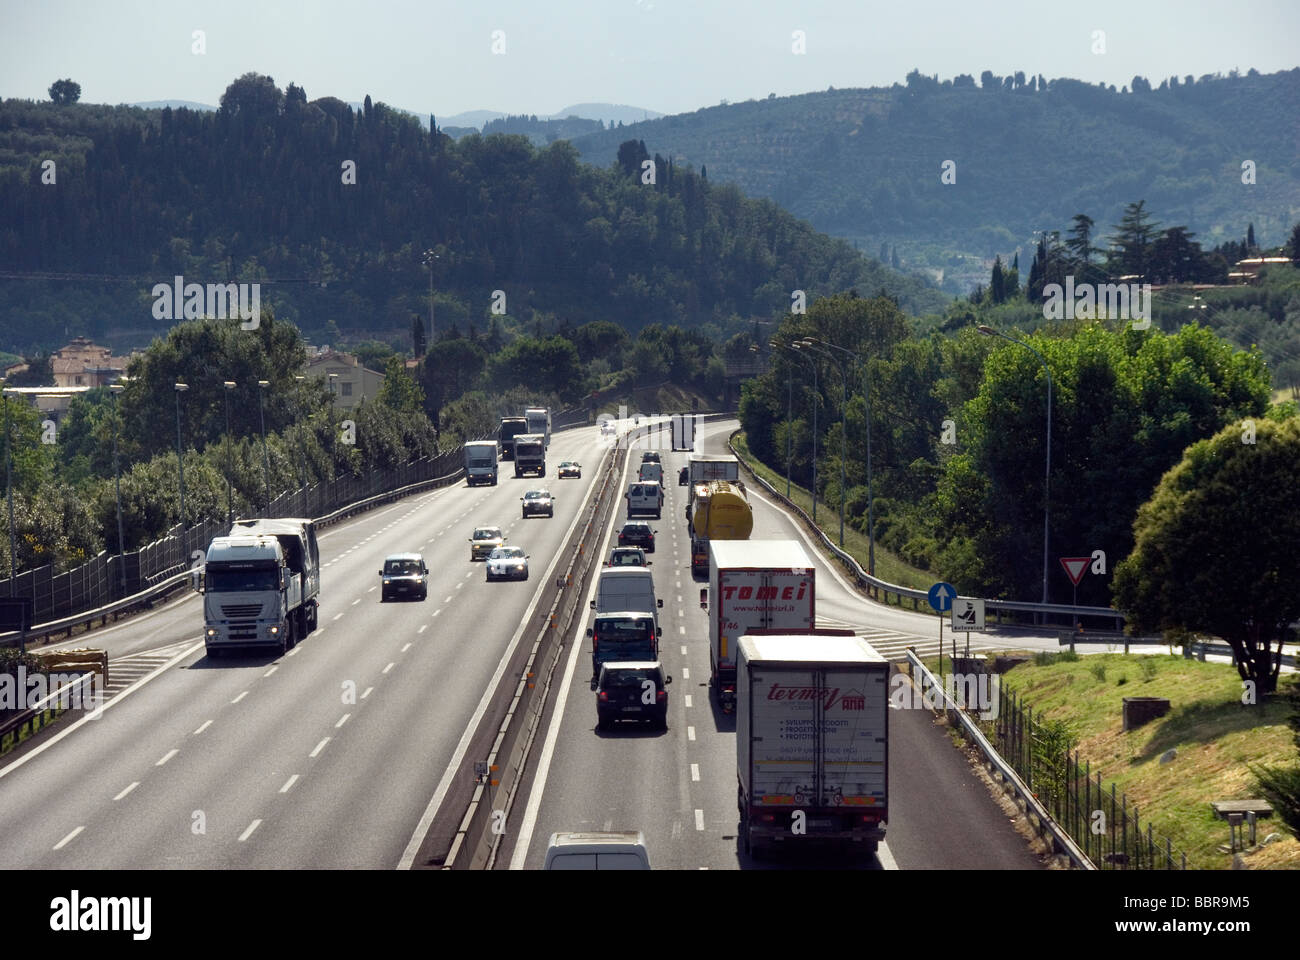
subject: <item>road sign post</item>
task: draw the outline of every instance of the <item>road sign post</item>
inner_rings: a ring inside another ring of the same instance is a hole
[[[956,598],[952,604],[952,628],[954,632],[966,631],[966,656],[970,656],[969,639],[970,631],[983,631],[985,624],[984,599],[968,598]]]
[[[954,587],[949,583],[941,581],[932,585],[928,592],[928,600],[933,609],[941,614],[949,611],[952,607],[952,602],[957,593]],[[939,617],[939,672],[942,673],[943,659],[943,617]]]
[[[1077,607],[1077,588],[1092,558],[1088,557],[1061,557],[1059,560],[1073,586],[1073,605]]]

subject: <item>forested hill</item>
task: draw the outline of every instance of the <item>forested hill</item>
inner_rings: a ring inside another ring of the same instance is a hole
[[[337,342],[339,334],[386,339],[407,335],[413,314],[427,315],[431,280],[435,292],[437,325],[485,323],[496,290],[505,293],[503,326],[545,331],[604,318],[635,331],[656,320],[726,335],[789,310],[791,290],[804,289],[809,298],[856,286],[866,296],[884,289],[915,313],[936,309],[947,299],[926,283],[896,274],[763,200],[747,200],[737,188],[710,183],[696,171],[659,162],[654,186],[641,185],[640,146],[631,143],[619,167],[616,147],[586,166],[567,142],[538,150],[521,137],[432,137],[416,120],[370,102],[359,114],[333,97],[309,102],[303,89],[249,74],[232,83],[215,113],[4,100],[0,111],[0,345],[21,352],[61,345],[69,331],[103,339],[120,348],[147,340],[169,323],[152,318],[151,287],[181,274],[187,282],[262,281],[262,300],[317,341]],[[45,160],[54,160],[54,183],[42,183]],[[432,276],[421,260],[432,249]]]
[[[825,232],[911,249],[941,241],[956,250],[988,258],[1029,242],[1033,230],[1054,229],[1080,211],[1090,211],[1099,224],[1117,223],[1123,204],[1142,198],[1171,224],[1187,225],[1208,246],[1241,236],[1251,221],[1263,245],[1285,242],[1300,200],[1300,69],[1268,75],[1135,79],[1122,91],[1068,79],[982,74],[979,85],[969,74],[941,82],[914,72],[891,88],[843,89],[718,106],[588,135],[573,141],[584,158],[607,157],[618,141],[636,136],[651,150],[707,170],[711,182],[733,182],[750,195],[768,197]],[[1242,163],[1254,161],[1256,183],[1242,184]],[[955,162],[955,183],[941,183],[944,162]]]

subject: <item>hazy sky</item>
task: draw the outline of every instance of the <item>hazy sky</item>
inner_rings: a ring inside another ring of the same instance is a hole
[[[1038,74],[1126,85],[1136,73],[1151,79],[1254,68],[1265,73],[1300,65],[1300,0],[1257,0],[1245,6],[1214,0],[1102,0],[1065,4],[1055,0],[868,2],[744,0],[535,0],[436,2],[413,0],[212,0],[0,0],[0,96],[45,99],[50,83],[66,76],[81,84],[83,101],[112,103],[172,99],[217,103],[227,84],[247,70],[271,75],[281,87],[293,80],[312,98],[372,99],[442,117],[473,109],[544,114],[578,102],[613,102],[673,113],[752,98],[900,82],[913,67],[945,79],[959,73]],[[191,52],[195,30],[206,32],[206,53]],[[791,53],[796,29],[806,36],[806,54]],[[492,53],[494,30],[504,35],[504,53]],[[1104,53],[1093,53],[1095,31],[1104,31]]]

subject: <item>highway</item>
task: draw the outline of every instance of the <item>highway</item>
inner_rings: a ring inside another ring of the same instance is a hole
[[[34,745],[12,753],[0,769],[0,866],[10,868],[385,868],[410,866],[434,814],[442,822],[463,812],[444,798],[544,582],[588,495],[604,448],[594,427],[554,434],[545,481],[514,478],[507,462],[499,487],[452,486],[377,509],[322,532],[322,627],[289,653],[208,660],[200,641],[201,607],[195,594],[70,643],[109,648],[115,676],[135,681],[95,719],[66,719]],[[708,699],[707,631],[690,570],[682,491],[673,481],[686,455],[663,452],[668,492],[651,569],[665,606],[663,659],[673,677],[669,730],[596,732],[583,619],[570,642],[520,797],[511,812],[497,866],[538,867],[551,831],[587,828],[644,829],[656,868],[725,869],[783,866],[751,862],[737,851],[734,726]],[[800,858],[783,865],[883,868],[1034,868],[1040,865],[929,713],[891,711],[889,834],[878,856],[843,863]],[[822,625],[851,625],[895,660],[907,644],[937,643],[934,618],[872,604],[853,591],[813,550],[819,568],[817,609]],[[482,564],[469,562],[467,538],[474,524],[502,524],[511,542],[529,549],[530,581],[486,584]],[[432,572],[428,601],[379,604],[377,571],[387,553],[422,551]],[[784,514],[756,495],[754,538],[802,538]],[[558,498],[555,519],[520,519],[518,496],[535,485],[548,485]],[[698,449],[719,453],[735,421],[704,425]],[[552,474],[562,458],[584,462],[583,479],[559,482]],[[611,537],[625,517],[619,508],[606,533]],[[982,636],[972,644],[1007,645],[1005,640]],[[641,459],[635,449],[628,457],[629,473]]]
[[[625,724],[607,733],[597,732],[594,697],[589,681],[590,648],[583,621],[570,638],[554,705],[545,719],[539,754],[531,766],[528,796],[512,809],[497,867],[539,869],[551,834],[558,831],[639,829],[645,833],[653,867],[673,869],[735,869],[824,866],[896,869],[1034,869],[1042,866],[928,711],[892,710],[890,716],[888,835],[877,856],[828,860],[817,854],[754,862],[738,850],[734,718],[719,713],[708,693],[709,661],[706,619],[697,602],[701,582],[691,578],[683,489],[674,480],[687,455],[662,450],[667,495],[651,562],[657,594],[663,601],[661,658],[671,676],[669,729],[662,733]],[[817,551],[809,550],[817,565],[818,624],[851,626],[893,659],[911,642],[923,646],[932,631],[937,650],[937,625],[935,619],[873,604],[850,590]],[[754,539],[801,539],[797,526],[762,497],[755,497]],[[722,454],[735,420],[703,425],[696,450]],[[972,645],[1006,646],[1006,641],[982,635]],[[611,538],[626,518],[622,509],[610,521]],[[631,478],[641,456],[635,448],[627,460]]]
[[[454,486],[406,499],[321,532],[322,600],[319,629],[285,656],[269,654],[211,660],[203,653],[201,607],[196,594],[70,644],[107,646],[113,663],[172,656],[106,707],[99,719],[64,720],[34,746],[9,755],[0,771],[0,868],[392,868],[399,863],[422,817],[442,788],[509,650],[516,644],[540,586],[584,503],[603,449],[595,427],[554,434],[545,480],[515,479],[507,462],[497,487]],[[486,584],[483,563],[470,563],[467,540],[475,523],[503,525],[510,542],[529,549],[531,580]],[[431,571],[428,601],[379,603],[378,571],[386,554],[410,550],[424,553]],[[526,488],[548,485],[557,498],[556,517],[521,520],[519,498]],[[583,479],[558,481],[553,470],[562,458],[584,462]]]

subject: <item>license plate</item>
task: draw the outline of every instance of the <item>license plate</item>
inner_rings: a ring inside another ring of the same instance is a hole
[[[640,712],[641,709],[640,706],[625,706],[621,708],[623,712]]]
[[[809,826],[815,828],[821,828],[828,829],[832,827],[833,821],[827,818],[811,818],[807,821]]]

